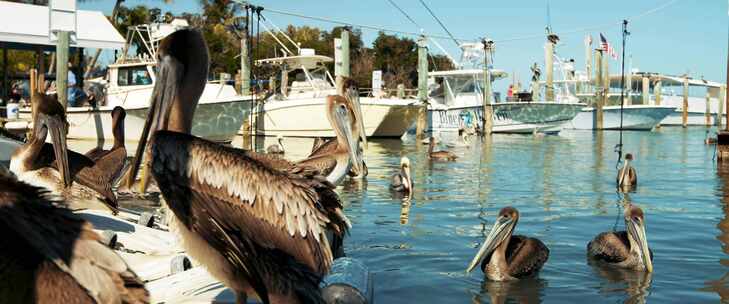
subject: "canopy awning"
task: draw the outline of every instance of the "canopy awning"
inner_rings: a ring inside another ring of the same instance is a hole
[[[29,48],[33,46],[41,46],[45,48],[52,48],[57,44],[49,39],[49,8],[44,6],[24,4],[4,1],[0,1],[0,43],[12,48]],[[102,13],[98,11],[77,10],[77,26],[76,41],[71,43],[71,47],[114,49],[121,49],[125,45],[125,40]]]

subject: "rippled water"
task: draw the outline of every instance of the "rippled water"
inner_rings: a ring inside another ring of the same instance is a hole
[[[613,150],[618,141],[619,132],[562,131],[560,135],[541,138],[518,135],[497,135],[467,147],[449,148],[460,156],[459,162],[433,164],[426,158],[427,146],[413,141],[372,140],[366,153],[369,175],[366,180],[346,180],[338,190],[354,227],[345,244],[347,254],[366,263],[374,275],[376,303],[539,303],[594,302],[623,303],[710,302],[729,301],[729,203],[729,167],[718,167],[712,159],[715,147],[703,145],[705,128],[663,128],[655,132],[624,132],[624,151],[634,153],[639,180],[637,191],[625,198],[642,207],[646,214],[648,242],[654,253],[654,273],[648,274],[591,267],[586,260],[586,244],[598,233],[624,227],[618,203],[623,198],[615,193],[616,155]],[[487,282],[479,268],[467,276],[465,269],[490,228],[499,209],[509,205],[519,208],[521,217],[515,233],[540,238],[550,249],[549,259],[538,277],[512,283]],[[412,201],[405,205],[389,191],[389,177],[397,171],[401,156],[409,156],[416,190]],[[288,159],[304,159],[311,147],[312,140],[288,138],[284,140]],[[269,137],[259,149],[276,141]]]
[[[616,155],[613,151],[619,132],[592,132],[564,131],[560,135],[541,138],[515,135],[496,135],[482,143],[474,143],[471,147],[450,148],[461,157],[457,163],[432,163],[426,158],[427,145],[380,139],[371,143],[367,155],[369,175],[366,181],[346,181],[340,192],[354,225],[346,242],[347,255],[364,261],[375,274],[375,300],[380,303],[410,302],[414,303],[517,302],[583,302],[590,300],[613,303],[670,302],[716,302],[729,299],[729,261],[725,252],[729,241],[729,197],[724,200],[724,193],[729,193],[729,169],[718,168],[712,160],[714,149],[703,144],[705,128],[664,128],[656,132],[624,132],[624,151],[634,153],[640,187],[627,198],[645,210],[649,244],[654,253],[654,272],[650,275],[593,268],[586,261],[586,245],[596,234],[613,229],[620,211],[617,204],[621,198],[614,192]],[[487,282],[478,268],[468,276],[464,271],[491,225],[499,209],[508,205],[518,208],[521,216],[516,233],[540,238],[551,250],[549,260],[537,278],[511,283]],[[406,154],[412,162],[415,191],[411,204],[405,206],[388,191],[389,176],[398,170],[399,158]],[[618,229],[624,229],[622,217],[618,220]]]

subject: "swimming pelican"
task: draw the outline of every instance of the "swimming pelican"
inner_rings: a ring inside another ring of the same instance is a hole
[[[235,292],[238,303],[245,303],[247,294],[255,292],[264,303],[322,303],[319,284],[323,275],[329,271],[333,261],[325,230],[341,237],[349,227],[349,221],[342,211],[342,205],[331,184],[320,176],[305,176],[273,169],[249,156],[249,152],[224,146],[190,135],[194,112],[205,85],[208,72],[209,58],[206,43],[200,31],[195,29],[182,29],[169,35],[161,41],[158,50],[158,76],[149,112],[128,178],[127,184],[133,184],[147,141],[147,135],[152,134],[149,140],[149,165],[144,168],[150,171],[175,219],[173,223],[181,236],[187,252],[207,268],[210,273]],[[347,124],[344,109],[333,102],[331,110],[340,133]]]
[[[455,161],[458,157],[452,152],[444,150],[438,151],[433,151],[435,146],[435,141],[433,137],[431,136],[429,140],[429,146],[428,155],[429,159],[436,160],[451,161]]]
[[[394,191],[401,192],[407,195],[410,195],[412,191],[412,183],[410,171],[410,160],[406,157],[402,157],[400,164],[400,171],[391,177],[391,189]]]
[[[467,272],[471,271],[483,260],[481,267],[488,279],[496,281],[505,281],[517,279],[537,273],[548,259],[549,250],[539,239],[518,235],[511,235],[519,219],[519,212],[514,207],[506,207],[500,210],[498,217],[482,246],[468,267]]]
[[[110,150],[105,150],[99,147],[97,147],[84,154],[89,158],[94,161],[97,166],[102,166],[113,175],[111,182],[113,183],[121,174],[125,164],[127,155],[127,151],[125,147],[124,126],[124,120],[126,116],[125,110],[119,106],[115,106],[111,113],[112,117],[112,130],[114,138],[114,144]]]
[[[637,175],[635,170],[630,164],[633,159],[632,154],[628,153],[625,156],[625,161],[623,167],[620,169],[616,178],[617,186],[622,189],[629,188],[637,186]]]
[[[283,137],[281,135],[277,135],[277,143],[269,146],[267,147],[266,152],[269,154],[281,154],[281,155],[285,153],[285,150],[283,145],[282,142]]]
[[[705,144],[716,144],[717,142],[717,138],[715,137],[710,137],[709,135],[710,131],[708,130],[706,130],[705,140]]]
[[[10,158],[10,170],[17,175],[19,180],[41,187],[46,188],[57,194],[61,194],[72,209],[97,208],[99,200],[116,214],[118,210],[117,200],[111,188],[115,172],[111,168],[113,164],[110,158],[96,163],[84,155],[68,150],[66,144],[66,135],[68,127],[64,109],[55,97],[34,92],[32,98],[37,113],[34,123],[33,135],[28,142],[17,149]],[[45,144],[46,137],[50,131],[52,144]]]
[[[48,191],[19,181],[13,176],[0,174],[0,240],[0,290],[0,299],[6,303],[149,303],[149,293],[145,290],[144,283],[113,250],[102,244],[99,237],[92,229],[92,225],[67,209],[56,205],[57,201],[51,201]]]
[[[588,243],[587,248],[588,257],[617,267],[652,272],[653,268],[652,261],[653,254],[648,246],[645,228],[645,220],[643,211],[638,207],[632,204],[628,204],[624,211],[624,219],[627,231],[607,232],[601,233]]]
[[[303,160],[295,163],[300,166],[306,166],[315,168],[325,175],[329,182],[336,185],[352,170],[356,172],[362,172],[359,148],[359,142],[353,138],[353,134],[351,130],[351,121],[350,112],[347,99],[338,95],[332,95],[327,97],[326,101],[327,105],[327,115],[333,127],[336,134],[336,149],[327,153],[322,152]],[[326,144],[317,151],[326,147]]]

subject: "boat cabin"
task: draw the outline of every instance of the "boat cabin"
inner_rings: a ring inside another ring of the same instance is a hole
[[[479,69],[464,69],[460,70],[442,71],[429,72],[429,91],[428,96],[432,103],[450,107],[468,107],[482,104],[483,88],[483,70]],[[508,73],[501,70],[497,70],[491,69],[492,81],[508,77]],[[493,102],[501,102],[500,92],[493,92]]]
[[[277,86],[275,94],[281,99],[288,99],[311,98],[324,97],[333,94],[336,90],[334,85],[335,81],[325,65],[334,61],[331,57],[315,54],[313,49],[301,49],[301,55],[271,58],[256,61],[256,65],[271,65],[280,71],[280,86]],[[293,80],[288,76],[293,75]]]

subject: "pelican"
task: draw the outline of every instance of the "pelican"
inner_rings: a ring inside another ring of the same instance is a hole
[[[645,228],[644,212],[638,207],[632,204],[628,204],[625,209],[624,214],[624,219],[627,231],[607,232],[600,233],[591,241],[587,244],[587,253],[589,258],[620,268],[624,268],[650,272],[653,270],[652,260],[653,254],[648,246]]]
[[[466,272],[470,272],[483,260],[481,267],[488,279],[495,281],[505,281],[514,280],[537,273],[542,267],[549,257],[549,250],[539,239],[518,235],[511,236],[519,218],[518,210],[510,206],[500,210],[497,220],[474,258],[468,267]]]
[[[330,145],[326,144],[314,153],[315,155],[303,160],[296,162],[297,165],[315,168],[326,175],[327,181],[335,185],[340,183],[344,176],[350,173],[350,169],[356,172],[362,172],[362,163],[360,159],[359,142],[353,138],[351,127],[352,122],[347,98],[337,95],[332,95],[327,97],[326,101],[327,105],[327,116],[334,129],[336,136],[336,145],[334,149],[326,153],[321,151]]]
[[[15,177],[5,174],[0,174],[0,240],[0,290],[0,299],[6,303],[149,303],[149,295],[144,286],[143,282],[113,250],[100,243],[100,238],[92,229],[91,224],[82,219],[67,209],[56,205],[57,201],[51,201],[47,190],[18,181]]]
[[[277,143],[269,146],[267,147],[266,152],[269,154],[276,154],[283,155],[285,152],[284,145],[283,147],[282,141],[283,137],[279,134],[277,137]]]
[[[633,159],[632,154],[628,153],[625,156],[625,161],[623,167],[620,169],[616,178],[617,186],[622,189],[627,188],[631,188],[637,186],[637,175],[635,170],[630,164]]]
[[[391,189],[397,192],[401,192],[407,195],[410,195],[412,191],[412,183],[410,171],[410,160],[406,157],[402,157],[400,163],[400,172],[392,176],[391,181]]]
[[[313,153],[316,151],[323,145],[328,141],[322,137],[315,137],[313,142],[312,147],[311,153]]]
[[[85,156],[67,149],[65,136],[68,128],[64,109],[54,97],[38,93],[33,93],[33,103],[37,110],[32,136],[27,143],[17,149],[10,158],[10,170],[18,176],[19,180],[27,182],[36,186],[43,187],[63,196],[72,209],[97,208],[99,200],[115,214],[118,210],[117,200],[111,188],[111,184],[116,173],[109,169],[111,165],[111,159],[104,157],[97,163]],[[50,131],[52,144],[45,144],[46,137]]]
[[[709,135],[710,131],[708,130],[706,130],[706,133],[704,143],[708,145],[711,144],[716,144],[717,142],[717,138],[715,137],[710,137]]]
[[[333,190],[333,186],[321,176],[296,174],[274,169],[250,156],[249,152],[224,146],[190,135],[194,112],[205,85],[208,72],[209,58],[206,43],[200,31],[195,29],[182,29],[167,36],[160,43],[158,50],[158,75],[151,100],[150,109],[127,181],[129,185],[133,183],[148,141],[149,163],[144,170],[150,171],[174,217],[173,225],[182,238],[185,249],[213,275],[234,292],[238,303],[245,303],[248,294],[255,293],[265,303],[322,303],[319,284],[323,275],[329,271],[333,261],[326,231],[331,231],[340,238],[350,226],[338,196]],[[348,123],[344,115],[346,111],[330,98],[334,119],[339,133]]]
[[[444,150],[438,151],[433,151],[435,146],[435,139],[431,136],[429,140],[429,144],[428,155],[429,159],[436,160],[451,161],[455,161],[458,157],[452,152]]]
[[[112,175],[111,182],[113,183],[121,174],[125,164],[127,155],[127,151],[125,147],[124,126],[124,120],[126,116],[125,110],[119,106],[115,106],[111,113],[112,117],[112,130],[114,138],[114,144],[110,150],[105,150],[99,147],[93,149],[84,154],[89,158],[94,161],[96,166],[102,167]]]

